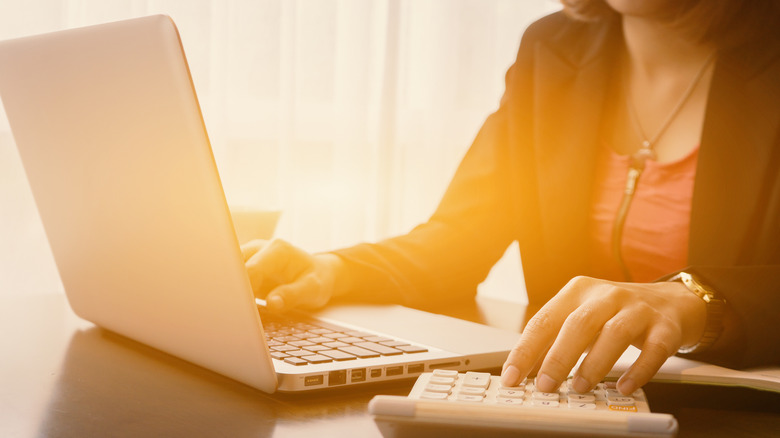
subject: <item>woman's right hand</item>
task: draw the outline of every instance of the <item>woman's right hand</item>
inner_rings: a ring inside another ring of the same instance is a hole
[[[344,288],[337,288],[337,280],[343,268],[343,260],[336,255],[327,253],[313,255],[292,245],[284,240],[275,239],[270,241],[254,240],[241,246],[246,267],[255,296],[266,300],[267,308],[272,311],[280,311],[299,307],[308,308],[316,308],[324,306],[334,296],[343,294]]]

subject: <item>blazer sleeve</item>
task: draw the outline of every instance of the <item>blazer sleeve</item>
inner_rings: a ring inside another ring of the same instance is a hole
[[[760,266],[711,267],[701,266],[691,267],[683,271],[695,273],[725,299],[728,311],[734,315],[738,326],[734,328],[737,332],[729,345],[718,345],[710,351],[685,356],[695,359],[733,368],[741,368],[780,364],[780,265],[765,265]]]
[[[366,243],[333,252],[346,262],[354,289],[348,293],[349,298],[366,301],[393,302],[416,307],[428,307],[437,301],[473,297],[477,286],[486,276],[492,266],[501,256],[512,239],[510,233],[510,215],[504,180],[506,172],[501,150],[503,126],[506,122],[504,114],[500,110],[488,118],[460,165],[436,211],[430,219],[407,234],[374,243]]]
[[[530,125],[530,112],[518,113],[518,101],[530,102],[521,90],[531,90],[531,51],[524,35],[515,63],[505,75],[506,88],[498,110],[487,118],[459,166],[435,212],[430,219],[407,234],[374,243],[361,244],[333,252],[346,262],[354,287],[345,298],[373,302],[393,302],[416,307],[429,308],[442,300],[473,298],[477,288],[512,241],[514,228],[510,155],[509,124],[516,130],[524,124]]]

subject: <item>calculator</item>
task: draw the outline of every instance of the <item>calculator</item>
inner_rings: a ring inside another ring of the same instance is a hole
[[[570,389],[571,383],[569,379],[554,392],[536,391],[534,379],[530,378],[513,387],[505,387],[500,382],[500,377],[478,372],[460,372],[453,370],[436,370],[420,375],[408,397],[377,395],[369,402],[369,412],[374,415],[382,433],[399,430],[399,426],[404,426],[407,432],[415,427],[426,427],[428,431],[441,427],[450,428],[460,432],[473,431],[478,436],[502,432],[506,434],[525,433],[573,435],[647,437],[669,437],[677,434],[677,421],[672,415],[651,412],[642,388],[627,396],[617,391],[614,382],[603,382],[587,393],[578,393]]]

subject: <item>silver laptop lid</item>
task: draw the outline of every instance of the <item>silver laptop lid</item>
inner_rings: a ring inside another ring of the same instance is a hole
[[[101,326],[268,392],[274,391],[277,382],[260,323],[177,30],[168,16],[155,16],[13,40],[0,43],[0,94],[71,306],[78,315]]]

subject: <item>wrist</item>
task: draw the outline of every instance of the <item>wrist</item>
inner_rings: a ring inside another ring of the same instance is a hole
[[[705,284],[694,275],[685,272],[681,272],[668,280],[674,282],[680,282],[688,291],[700,301],[700,309],[703,305],[705,311],[703,328],[695,332],[702,334],[693,342],[685,343],[683,347],[679,349],[678,353],[684,354],[699,353],[706,351],[717,341],[723,332],[725,308],[725,300],[720,297],[711,287]]]
[[[347,273],[346,264],[342,258],[335,254],[331,253],[319,253],[314,256],[323,267],[330,277],[329,285],[330,285],[331,298],[334,298],[346,295],[351,288],[351,284],[350,277]]]

